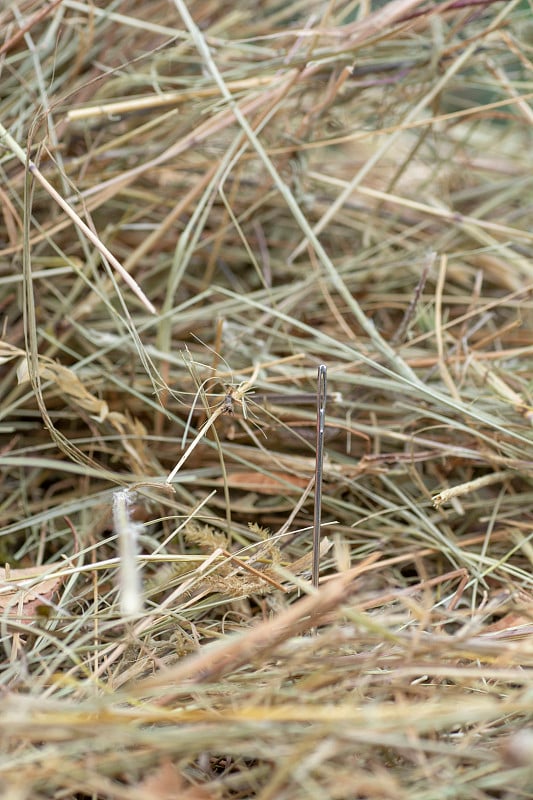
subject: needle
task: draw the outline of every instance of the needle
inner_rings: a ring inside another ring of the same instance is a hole
[[[322,364],[318,367],[317,384],[317,408],[316,431],[316,450],[315,473],[314,508],[313,542],[312,585],[317,588],[319,583],[320,539],[323,460],[325,421],[327,393],[327,367]]]

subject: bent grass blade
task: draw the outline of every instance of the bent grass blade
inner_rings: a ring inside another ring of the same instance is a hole
[[[199,442],[221,415],[228,413],[226,400],[224,399],[202,426],[189,446],[169,475],[166,480],[166,484],[170,484]],[[242,404],[246,393],[251,387],[256,380],[259,370],[259,365],[257,364],[249,380],[245,382],[235,389],[232,395],[232,400]]]

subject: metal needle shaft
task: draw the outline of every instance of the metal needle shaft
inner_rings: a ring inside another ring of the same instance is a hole
[[[319,581],[320,541],[322,485],[324,441],[327,388],[327,367],[322,364],[318,367],[317,384],[317,404],[316,437],[315,481],[314,492],[314,514],[313,537],[312,570],[312,582],[314,587],[318,587]]]

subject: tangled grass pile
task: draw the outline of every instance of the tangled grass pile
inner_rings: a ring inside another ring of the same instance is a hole
[[[533,797],[533,658],[532,323],[533,25],[529,0],[361,0],[232,2],[208,0],[17,0],[0,10],[0,195],[0,386],[0,634],[3,647],[0,780],[5,798],[103,800],[257,798],[261,800],[483,800]],[[329,377],[323,488],[320,588],[310,582],[314,498],[316,371],[324,363]]]

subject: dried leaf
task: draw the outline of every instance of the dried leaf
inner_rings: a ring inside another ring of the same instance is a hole
[[[256,492],[260,494],[270,495],[291,494],[295,492],[299,492],[307,487],[310,481],[306,478],[302,478],[285,472],[273,472],[268,475],[256,472],[246,471],[236,471],[228,474],[227,479],[227,483],[230,488],[234,488],[249,492]],[[224,478],[219,478],[216,483],[223,484]]]
[[[21,569],[11,569],[7,564],[5,568],[0,568],[0,612],[7,612],[8,617],[28,621],[32,620],[38,607],[51,600],[60,585],[62,578],[58,575],[47,577],[53,569],[48,565]]]

